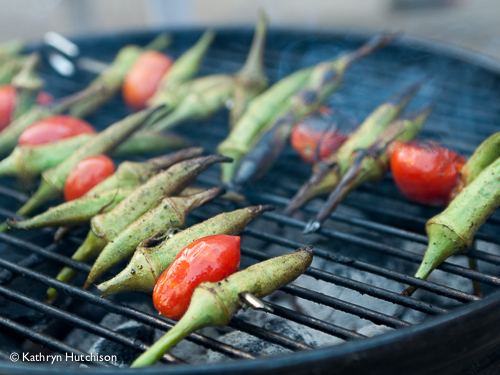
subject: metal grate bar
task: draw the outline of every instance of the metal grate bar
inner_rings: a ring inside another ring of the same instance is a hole
[[[410,326],[410,323],[394,317],[369,309],[353,304],[349,303],[327,295],[309,290],[295,285],[288,285],[281,288],[281,290],[292,295],[297,296],[310,301],[325,305],[361,318],[371,321],[376,324],[380,324],[394,328],[398,328]]]
[[[61,352],[70,353],[77,357],[88,356],[88,354],[59,341],[47,335],[38,332],[28,327],[24,326],[4,317],[0,316],[0,325],[15,332],[21,336],[33,342],[49,348],[57,352]],[[113,365],[105,362],[97,361],[84,362],[92,365],[108,367]]]
[[[248,323],[237,317],[233,317],[228,325],[231,327],[252,335],[272,343],[277,344],[294,351],[303,350],[309,350],[314,349],[310,346],[305,344],[289,338],[280,334],[275,333],[253,324]]]
[[[433,315],[439,315],[447,312],[447,310],[430,304],[426,304],[416,300],[408,298],[399,294],[343,277],[310,266],[304,273],[315,278],[348,288],[356,291],[362,294],[366,294],[383,300],[411,308],[418,311]],[[270,258],[268,255],[262,252],[255,250],[246,248],[242,248],[242,253],[262,261]],[[250,233],[254,232],[250,229],[244,233]],[[316,254],[317,250],[315,247],[314,251]]]
[[[0,286],[0,294],[9,299],[22,304],[26,306],[37,310],[52,318],[60,319],[68,322],[79,328],[107,339],[134,349],[141,351],[147,350],[149,346],[136,339],[133,339],[87,320],[76,315],[57,308],[28,297],[16,291]],[[166,362],[179,363],[184,363],[186,362],[170,354],[164,354],[162,359]]]
[[[265,301],[266,305],[273,309],[273,314],[304,325],[322,332],[347,340],[355,340],[367,337],[354,331],[349,330],[335,325],[321,320],[284,307],[274,303]]]

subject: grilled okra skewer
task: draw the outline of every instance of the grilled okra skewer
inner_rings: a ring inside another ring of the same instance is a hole
[[[280,256],[255,264],[224,279],[215,283],[206,282],[199,285],[194,291],[188,310],[175,326],[132,363],[131,367],[145,367],[156,363],[165,353],[190,334],[199,329],[210,326],[226,326],[241,307],[245,304],[241,297],[243,293],[250,293],[258,298],[262,298],[293,281],[306,271],[312,262],[313,256],[312,246],[305,248],[300,248],[294,253]]]
[[[129,225],[114,238],[112,242],[108,242],[105,248],[101,251],[90,272],[84,286],[85,289],[91,285],[102,275],[108,270],[133,254],[139,243],[162,230],[177,229],[184,229],[187,215],[193,210],[201,206],[225,192],[223,187],[215,187],[187,197],[168,197],[164,198],[153,208]]]
[[[229,184],[233,177],[237,166],[241,159],[249,150],[258,135],[273,124],[273,119],[289,110],[291,105],[289,99],[306,85],[314,68],[309,67],[298,71],[282,79],[252,101],[243,115],[233,128],[228,136],[218,147],[218,152],[232,158],[235,162],[222,167],[222,183]],[[335,71],[336,75],[342,76],[346,69],[359,59],[384,46],[393,38],[389,36],[374,38],[356,50],[346,53],[331,61],[327,62]]]
[[[181,161],[198,156],[203,152],[203,148],[192,148],[140,162],[125,161],[119,165],[115,173],[92,188],[84,197],[63,203],[29,219],[18,221],[7,221],[10,227],[16,229],[33,229],[43,227],[54,227],[65,226],[69,227],[88,224],[92,216],[109,211],[135,188],[159,170],[169,167]]]
[[[385,175],[389,167],[389,157],[386,150],[389,144],[394,141],[406,142],[416,137],[421,131],[430,113],[432,108],[429,106],[424,108],[391,123],[367,149],[354,151],[351,157],[352,163],[334,190],[330,195],[314,219],[310,221],[304,229],[304,233],[309,233],[318,230],[323,222],[337,207],[344,198],[360,185],[370,182],[377,183],[381,181]]]
[[[323,160],[318,161],[313,167],[313,171],[311,177],[299,190],[291,200],[285,209],[284,213],[289,214],[296,210],[315,197],[330,193],[335,188],[350,166],[352,153],[359,149],[365,149],[382,133],[401,112],[419,89],[420,84],[413,84],[400,92],[395,94],[386,102],[377,107],[349,137],[336,152]]]
[[[125,269],[113,278],[97,286],[103,297],[122,292],[136,290],[151,293],[161,273],[166,269],[181,250],[191,243],[198,239],[206,236],[219,234],[236,235],[242,231],[248,223],[265,211],[272,209],[272,207],[259,205],[245,208],[230,212],[220,214],[170,237],[168,233],[161,233],[142,242],[137,248],[131,260]]]
[[[72,259],[80,261],[87,261],[98,255],[110,241],[114,240],[125,228],[151,209],[161,198],[176,195],[195,179],[197,175],[215,163],[229,161],[230,159],[219,156],[212,155],[184,161],[176,164],[165,171],[159,173],[137,188],[109,212],[95,216],[91,221],[91,228],[85,240],[73,255]],[[74,272],[70,267],[65,267],[58,276],[58,280],[65,281],[73,277]]]
[[[233,96],[236,90],[238,94],[237,102],[233,101],[237,111],[246,106],[246,102],[256,95],[257,90],[261,90],[267,85],[267,81],[263,75],[262,58],[266,33],[267,29],[265,20],[262,16],[257,26],[254,40],[250,48],[246,63],[240,71],[234,75],[222,74],[211,75],[199,78],[178,87],[185,96],[177,104],[173,111],[162,119],[153,123],[150,128],[161,131],[174,127],[187,120],[199,120],[207,118],[222,108]]]
[[[467,252],[471,246],[475,235],[478,230],[500,205],[500,158],[498,158],[488,166],[467,186],[455,197],[444,211],[429,220],[426,225],[426,231],[429,238],[428,246],[421,264],[414,276],[421,279],[427,279],[431,272],[452,255],[462,252]],[[402,293],[409,296],[415,291],[416,287],[411,286]]]

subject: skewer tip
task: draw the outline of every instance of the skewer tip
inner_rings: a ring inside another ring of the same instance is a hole
[[[309,234],[318,231],[321,227],[321,222],[317,220],[310,220],[306,225],[303,231],[303,234]]]

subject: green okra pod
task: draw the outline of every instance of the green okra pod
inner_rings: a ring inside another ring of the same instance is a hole
[[[386,102],[376,108],[350,136],[338,150],[327,158],[318,162],[314,165],[312,174],[308,181],[304,184],[290,201],[285,210],[285,214],[289,214],[296,210],[312,199],[321,195],[330,193],[337,185],[350,166],[352,153],[358,149],[365,149],[383,132],[400,113],[420,88],[420,84],[413,84],[400,92],[395,94]]]
[[[500,132],[497,132],[489,137],[479,145],[473,154],[462,168],[457,186],[452,193],[452,198],[456,197],[461,190],[472,182],[483,170],[500,156]]]
[[[338,184],[318,213],[314,220],[310,221],[304,229],[304,233],[309,233],[318,230],[323,222],[337,207],[344,198],[360,185],[370,182],[376,183],[381,181],[389,168],[389,158],[386,150],[388,145],[393,141],[406,142],[416,137],[421,131],[433,107],[429,106],[421,110],[415,112],[391,123],[375,140],[367,149],[354,151],[351,157],[352,163],[348,170],[343,176]]]
[[[10,57],[21,54],[23,50],[24,50],[26,46],[25,42],[19,39],[16,39],[0,43],[0,59],[3,59],[5,57]]]
[[[280,256],[255,264],[224,279],[215,283],[206,282],[201,284],[194,290],[188,310],[178,323],[152,346],[132,363],[131,367],[145,367],[156,363],[165,352],[169,350],[188,335],[201,328],[211,326],[225,326],[245,303],[241,298],[242,293],[251,293],[258,298],[262,298],[293,281],[306,271],[312,262],[313,256],[312,246],[305,248],[300,248],[294,253]]]
[[[128,116],[124,119],[110,126],[106,129],[96,135],[76,150],[60,164],[43,172],[40,186],[33,196],[17,211],[19,215],[25,216],[51,199],[58,198],[62,193],[65,181],[68,174],[75,165],[84,158],[97,154],[110,152],[119,144],[141,126],[149,116],[162,107],[157,107],[144,110]]]
[[[194,144],[193,143],[175,134],[164,134],[151,129],[141,129],[135,133],[121,144],[112,152],[112,156],[117,156],[117,157],[133,155],[142,155],[153,154],[190,147]]]
[[[198,73],[201,63],[215,36],[215,32],[212,30],[205,31],[196,44],[186,51],[176,60],[162,79],[160,83],[159,88],[150,100],[148,104],[153,105],[165,104],[169,108],[174,108],[184,97],[187,91],[188,86],[182,85],[191,79]]]
[[[84,117],[92,113],[98,108],[111,99],[120,89],[128,71],[144,50],[164,50],[171,42],[171,36],[167,34],[161,34],[149,44],[143,48],[133,45],[123,47],[117,54],[114,61],[90,83],[88,87],[102,87],[98,94],[89,97],[71,107],[68,113],[73,116],[80,117]]]
[[[40,175],[45,170],[54,167],[61,163],[78,148],[92,138],[94,134],[81,134],[74,137],[63,139],[59,141],[46,144],[36,145],[18,145],[8,157],[0,161],[0,176],[6,176],[15,177],[24,183],[30,182],[36,177]]]
[[[426,225],[426,231],[429,238],[428,246],[421,264],[414,277],[422,279],[427,279],[431,272],[452,255],[468,251],[478,230],[500,205],[500,158],[498,158],[487,167],[467,186],[455,197],[444,211],[429,220]],[[402,293],[410,296],[417,288],[411,286]]]
[[[234,90],[234,77],[227,75],[221,74],[219,75],[212,75],[199,78],[189,83],[189,91],[186,95],[170,113],[152,124],[149,128],[159,131],[163,131],[174,127],[188,120],[199,120],[207,118],[222,108],[225,103],[230,99]]]
[[[198,239],[206,236],[219,234],[236,235],[242,231],[248,223],[272,207],[259,205],[245,208],[230,212],[220,214],[174,235],[170,238],[168,234],[160,234],[142,242],[137,248],[130,262],[124,270],[113,278],[97,286],[103,297],[122,292],[136,290],[151,293],[160,275],[170,264],[179,252],[188,245]]]
[[[7,219],[9,227],[16,229],[32,229],[44,227],[57,227],[62,226],[71,227],[89,224],[90,218],[98,214],[107,212],[114,208],[117,204],[130,194],[133,189],[132,187],[124,187],[110,190],[85,196],[81,198],[63,203],[31,218],[19,221]]]
[[[267,31],[267,18],[264,12],[260,11],[259,17],[249,54],[243,67],[235,76],[235,84],[232,102],[232,106],[230,112],[230,127],[232,128],[241,117],[248,106],[249,102],[264,90],[268,84],[268,80],[264,72],[263,61],[265,46]]]
[[[273,119],[289,110],[291,105],[289,98],[298,92],[308,81],[314,67],[309,67],[298,71],[286,77],[252,100],[244,114],[235,125],[228,136],[218,147],[218,152],[234,159],[234,163],[222,166],[222,182],[228,185],[233,177],[240,159],[248,152],[258,134],[273,124]],[[387,36],[374,38],[356,50],[344,54],[334,60],[327,62],[335,70],[335,74],[341,76],[349,66],[361,58],[387,44],[393,37]]]
[[[203,148],[197,147],[183,150],[147,160],[143,162],[137,162],[125,161],[120,164],[114,174],[102,181],[91,189],[86,195],[90,195],[120,187],[124,187],[128,186],[135,187],[144,182],[155,173],[162,169],[168,168],[181,161],[199,156],[203,153]]]
[[[246,198],[243,195],[233,191],[227,191],[227,192],[223,194],[218,198],[220,199],[228,201],[235,203],[242,203],[246,202]],[[199,193],[203,191],[204,190],[203,188],[195,187],[186,187],[179,195],[180,197],[184,197]]]
[[[235,93],[236,87],[240,87],[237,106],[236,107],[240,109],[245,106],[248,100],[259,92],[268,84],[262,72],[262,57],[264,45],[264,40],[266,32],[266,24],[265,19],[261,19],[257,27],[256,34],[256,38],[250,49],[247,60],[243,68],[235,75],[229,75],[223,74],[206,76],[194,80],[179,88],[186,95],[177,104],[176,108],[168,115],[151,125],[152,128],[161,131],[174,127],[188,120],[199,120],[207,118],[218,111],[229,102]]]
[[[112,242],[109,242],[99,255],[92,268],[85,283],[85,289],[91,285],[102,275],[112,267],[121,262],[133,254],[140,242],[163,230],[184,228],[187,215],[193,210],[201,206],[220,195],[225,189],[220,187],[215,187],[187,197],[168,197],[164,198],[154,207],[146,213],[129,225],[114,238]]]
[[[109,241],[113,241],[120,232],[151,209],[160,199],[177,194],[195,179],[197,175],[215,163],[229,161],[224,157],[211,155],[177,163],[165,171],[159,173],[133,191],[110,211],[93,217],[91,221],[91,229],[83,243],[71,259],[82,261],[87,261],[100,253]]]
[[[21,71],[25,64],[28,58],[25,56],[5,56],[0,58],[0,85],[10,84],[16,75]]]

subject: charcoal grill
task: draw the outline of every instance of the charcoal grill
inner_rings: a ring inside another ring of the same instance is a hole
[[[206,333],[190,335],[189,342],[235,360],[207,365],[187,363],[182,354],[165,355],[162,366],[145,369],[144,373],[181,374],[278,374],[307,374],[476,373],[496,361],[500,352],[500,302],[498,270],[500,263],[500,238],[495,230],[500,218],[495,214],[479,232],[477,246],[469,254],[478,264],[479,271],[469,270],[462,256],[456,256],[441,266],[429,281],[416,280],[411,276],[421,261],[426,241],[423,225],[437,210],[408,203],[397,191],[389,176],[381,184],[361,187],[345,201],[317,234],[310,236],[300,235],[306,222],[317,210],[321,200],[315,200],[293,217],[281,215],[282,208],[309,174],[309,168],[288,148],[270,175],[247,191],[251,203],[273,203],[278,210],[263,215],[244,231],[242,252],[245,265],[312,243],[320,266],[316,264],[294,284],[282,288],[281,299],[267,301],[277,319],[294,322],[340,340],[337,345],[315,348],[291,335],[276,333],[273,325],[265,325],[237,316],[231,322],[229,331],[240,331],[287,349],[292,353],[264,357],[224,342]],[[83,238],[85,230],[77,230],[59,244],[52,244],[52,229],[1,234],[0,293],[4,307],[0,309],[0,373],[48,374],[55,371],[77,373],[89,371],[67,363],[31,363],[10,361],[11,347],[21,348],[16,351],[88,354],[67,343],[65,335],[75,327],[129,348],[145,350],[144,342],[97,324],[106,311],[154,328],[167,331],[172,322],[134,308],[123,295],[101,300],[95,291],[86,292],[77,286],[60,284],[53,278],[62,265],[69,265],[86,274],[91,267],[71,260],[70,255]],[[436,104],[422,135],[442,142],[468,156],[485,137],[497,130],[500,119],[500,65],[471,53],[410,38],[403,38],[360,62],[347,73],[342,91],[330,97],[328,104],[359,121],[393,92],[413,80],[427,78],[431,83],[419,95],[413,105],[432,99]],[[354,48],[367,39],[367,35],[345,31],[313,32],[290,30],[270,30],[264,64],[272,82],[297,69],[333,56],[341,50]],[[236,71],[244,59],[253,33],[248,29],[226,29],[220,31],[202,67],[201,74]],[[145,32],[76,39],[83,55],[109,62],[120,47],[128,43],[146,44],[156,33]],[[212,152],[227,132],[227,113],[221,113],[202,124],[188,123],[177,131]],[[289,306],[302,301],[309,301],[330,311],[341,311],[359,321],[390,328],[390,332],[368,337],[337,317],[331,321]],[[93,77],[90,73],[80,72],[72,78],[62,78],[43,65],[42,74],[51,93],[59,97],[83,88]],[[0,218],[9,217],[28,196],[16,188],[11,180],[3,179],[0,183]],[[128,114],[120,98],[116,98],[89,119],[98,127],[104,127]],[[176,57],[197,39],[202,30],[176,30],[170,53]],[[216,213],[234,208],[229,203],[215,202],[193,213],[188,224],[198,222]],[[403,286],[410,283],[421,288],[412,299],[399,294],[402,289],[380,287],[380,280],[389,280]],[[112,364],[104,362],[85,363],[94,374],[117,373]],[[46,286],[56,287],[62,296],[54,306],[43,304]],[[198,178],[202,186],[217,185],[218,170],[212,169]],[[485,297],[481,299],[472,293],[471,280],[481,284]],[[338,290],[358,296],[356,301],[344,300]],[[313,287],[304,287],[300,280],[312,280]],[[319,285],[326,285],[333,294],[325,293]],[[387,313],[387,305],[400,312]]]

